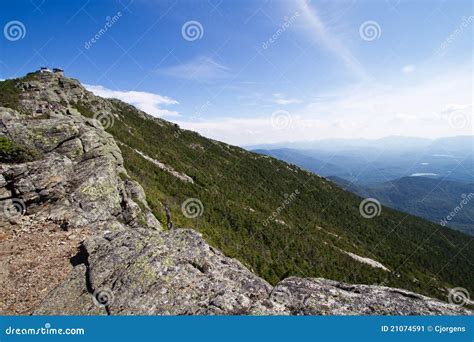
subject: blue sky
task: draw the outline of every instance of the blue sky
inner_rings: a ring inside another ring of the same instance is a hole
[[[98,95],[117,97],[136,105],[153,115],[165,118],[209,137],[240,145],[328,138],[376,138],[391,135],[433,137],[472,134],[472,48],[474,15],[471,1],[404,1],[400,0],[294,1],[160,1],[142,0],[100,1],[16,0],[1,3],[0,18],[3,34],[0,38],[0,79],[19,77],[43,65],[64,67],[68,77],[78,78]]]

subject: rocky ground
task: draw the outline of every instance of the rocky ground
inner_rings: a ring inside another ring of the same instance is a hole
[[[89,234],[88,230],[68,231],[63,230],[59,225],[49,222],[41,222],[32,217],[25,216],[14,220],[10,220],[10,224],[0,231],[0,263],[2,267],[0,271],[0,314],[31,314],[34,309],[39,306],[49,292],[53,290],[65,280],[73,268],[70,260],[76,253],[81,243]]]
[[[470,310],[402,290],[378,286],[350,285],[323,279],[288,278],[273,287],[237,261],[227,257],[207,244],[199,233],[188,229],[165,231],[149,209],[141,185],[128,179],[119,147],[97,120],[83,117],[68,104],[74,101],[94,101],[96,107],[113,115],[107,101],[94,96],[74,81],[51,74],[19,85],[23,90],[23,109],[28,109],[41,100],[48,109],[41,112],[39,116],[0,107],[0,135],[37,151],[39,157],[33,161],[0,165],[0,273],[0,309],[2,314],[101,314],[108,315],[241,314],[267,315],[308,314],[314,315],[331,314],[394,314],[401,315],[472,314]],[[19,210],[12,209],[15,204]]]

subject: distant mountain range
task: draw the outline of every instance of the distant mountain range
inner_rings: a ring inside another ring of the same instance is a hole
[[[281,144],[256,146],[253,151],[283,160],[330,179],[345,189],[363,197],[375,197],[384,205],[439,223],[464,200],[464,196],[474,193],[474,136],[460,136],[432,140],[420,138],[390,137],[376,140],[360,139],[353,140],[331,139],[305,143],[289,143],[287,148]],[[447,224],[452,227],[470,234],[474,234],[474,201],[465,205]]]
[[[309,143],[290,143],[285,148],[280,145],[263,145],[248,147],[253,151],[275,157],[289,162],[326,177],[335,176],[348,180],[356,184],[370,185],[412,175],[423,175],[466,183],[472,183],[474,179],[474,156],[473,152],[474,136],[458,136],[460,137],[443,138],[432,140],[416,138],[396,137],[391,137],[375,140],[360,139],[352,140],[331,139],[317,141]]]
[[[378,139],[325,139],[303,142],[287,142],[268,144],[250,145],[244,147],[251,150],[259,149],[268,150],[272,150],[284,148],[303,150],[338,151],[351,151],[359,149],[373,149],[381,151],[414,151],[432,149],[434,153],[442,151],[449,154],[466,155],[471,154],[474,147],[474,136],[461,136],[447,137],[432,139],[414,137],[394,136],[390,136]]]
[[[356,185],[348,181],[338,177],[328,177],[343,188],[365,198],[376,198],[384,205],[408,213],[422,217],[438,224],[442,223],[469,234],[474,235],[474,184],[465,184],[458,182],[422,177],[405,177],[391,181],[365,187]],[[450,217],[448,221],[446,217]]]

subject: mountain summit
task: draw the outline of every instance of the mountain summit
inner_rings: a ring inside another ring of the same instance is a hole
[[[148,115],[121,101],[100,98],[87,91],[78,81],[50,72],[35,72],[21,78],[0,82],[0,202],[1,206],[0,255],[1,269],[0,312],[6,314],[287,314],[471,314],[470,310],[453,304],[466,304],[474,283],[472,237],[387,208],[378,208],[375,216],[360,210],[362,199],[342,190],[330,181],[286,163],[203,137],[169,122]]]

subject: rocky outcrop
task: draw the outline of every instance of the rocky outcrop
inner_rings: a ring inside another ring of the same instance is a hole
[[[66,227],[83,227],[93,224],[102,227],[122,222],[133,226],[138,224],[141,215],[145,223],[159,230],[159,224],[145,204],[143,191],[133,191],[138,185],[131,181],[123,181],[120,175],[126,176],[121,153],[112,136],[105,132],[97,121],[77,116],[45,119],[25,120],[18,113],[13,117],[5,118],[5,111],[0,107],[0,118],[2,118],[2,135],[22,145],[33,146],[45,156],[39,160],[22,164],[2,165],[1,171],[4,181],[3,191],[10,191],[9,197],[23,201],[29,212],[62,224]],[[129,197],[132,192],[138,194],[145,209],[143,212]]]
[[[370,314],[471,314],[468,310],[402,290],[378,286],[350,285],[323,279],[288,278],[273,287],[250,271],[240,262],[226,256],[207,244],[199,233],[188,229],[163,230],[148,206],[142,187],[128,178],[120,150],[112,136],[105,132],[97,120],[84,117],[66,105],[71,101],[96,101],[96,106],[110,112],[114,109],[104,100],[94,97],[74,81],[48,74],[46,82],[53,84],[42,97],[55,103],[45,116],[35,117],[7,108],[0,108],[0,135],[13,141],[17,144],[34,148],[40,156],[37,160],[13,164],[0,164],[0,197],[2,233],[0,237],[0,248],[7,243],[23,243],[27,236],[38,236],[37,241],[49,233],[53,240],[38,244],[37,250],[20,249],[15,257],[21,259],[32,253],[43,253],[41,264],[29,263],[30,272],[44,272],[50,268],[59,267],[57,257],[70,262],[60,267],[63,272],[52,272],[55,281],[43,282],[41,288],[25,285],[35,296],[29,307],[14,311],[14,294],[4,291],[14,291],[15,286],[1,286],[0,297],[10,301],[10,311],[3,309],[3,313],[65,314],[154,315],[235,314],[273,315]],[[36,100],[31,93],[42,87],[42,83],[31,80],[19,86],[25,91],[25,107]],[[14,257],[2,259],[0,284],[9,284]],[[15,204],[21,208],[16,212],[9,209]],[[47,258],[51,255],[54,262],[48,264]],[[21,229],[29,234],[20,234]]]
[[[119,226],[123,224],[135,226],[139,223],[158,229],[160,225],[147,206],[143,190],[136,182],[122,180],[127,178],[120,149],[112,136],[104,131],[100,121],[84,117],[68,104],[83,101],[90,95],[77,81],[51,74],[42,74],[17,85],[23,90],[21,104],[22,113],[0,106],[0,134],[21,146],[26,146],[36,150],[44,157],[30,163],[2,165],[0,172],[4,179],[2,188],[10,190],[9,196],[25,203],[29,212],[62,224],[66,227],[84,227],[94,223],[99,228]],[[104,99],[94,98],[97,107],[110,114],[111,107]],[[28,111],[35,105],[37,110]]]
[[[143,229],[104,234],[87,240],[82,253],[87,256],[68,281],[51,293],[36,314],[98,314],[151,315],[216,314],[249,314],[252,304],[267,297],[272,287],[266,282],[253,274],[237,261],[226,257],[206,243],[199,233],[192,230],[178,229],[167,232],[160,232]]]
[[[405,290],[375,285],[353,285],[320,278],[299,278],[291,277],[280,282],[272,291],[268,299],[255,305],[252,309],[251,314],[278,315],[458,315],[462,314],[467,315],[472,314],[471,311]]]

